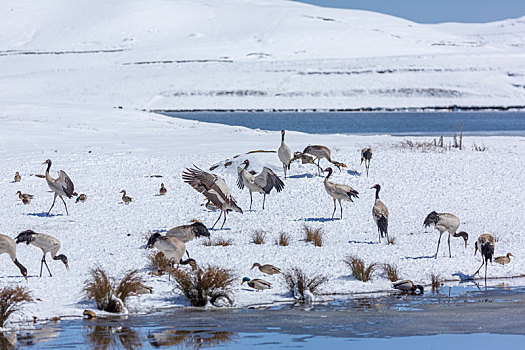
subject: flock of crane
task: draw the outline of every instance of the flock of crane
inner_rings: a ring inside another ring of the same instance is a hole
[[[285,142],[285,130],[281,130],[281,143],[277,153],[283,167],[285,180],[292,162],[298,160],[302,162],[316,165],[318,175],[325,171],[324,187],[327,193],[334,201],[333,220],[339,202],[341,220],[343,216],[341,201],[353,202],[353,198],[358,198],[359,192],[347,185],[333,182],[329,180],[333,172],[331,166],[324,169],[320,166],[321,159],[325,159],[339,169],[346,168],[346,164],[332,160],[330,149],[320,145],[307,146],[303,152],[292,152]],[[228,213],[233,211],[243,213],[223,178],[195,167],[185,169],[182,174],[182,180],[207,198],[206,208],[213,210],[220,210],[220,214],[211,229],[224,217],[221,230],[224,226]],[[190,265],[197,269],[196,261],[190,257],[185,244],[198,237],[211,237],[208,229],[200,221],[189,225],[178,226],[168,231],[164,236],[159,233],[151,234],[145,248],[155,248],[164,253],[165,257],[175,264]],[[49,252],[53,260],[61,260],[69,271],[68,260],[64,254],[57,255],[60,245],[58,239],[46,234],[27,230],[22,232],[14,239],[6,235],[0,235],[0,254],[7,253],[27,281],[27,270],[18,260],[16,254],[16,244],[23,243],[30,244],[41,249],[43,253],[40,269],[40,278],[44,264],[51,276],[45,257]],[[266,197],[274,188],[278,193],[284,189],[285,183],[269,168],[265,166],[259,174],[247,170],[251,163],[245,159],[238,168],[237,186],[242,190],[245,186],[250,194],[250,211],[253,203],[253,192],[264,194],[262,208],[264,209]],[[452,257],[450,246],[450,237],[462,237],[466,248],[469,236],[465,231],[457,232],[461,221],[454,215],[449,213],[437,213],[433,210],[424,220],[424,227],[432,226],[440,232],[435,257],[437,258],[442,234],[448,232],[448,240],[449,256]],[[74,190],[74,184],[66,173],[60,169],[57,178],[52,178],[49,173],[52,163],[49,159],[42,163],[47,165],[45,176],[46,182],[54,194],[53,202],[47,214],[53,209],[57,197],[61,198],[68,216],[67,205],[63,197],[78,196],[76,201],[84,202],[88,197],[84,194],[78,195]],[[388,222],[389,212],[387,207],[379,198],[381,186],[377,184],[370,188],[375,190],[375,200],[372,210],[372,216],[378,230],[379,242],[385,237],[388,243]],[[487,274],[487,262],[493,258],[495,247],[495,238],[489,234],[481,234],[475,244],[475,254],[479,250],[482,256],[482,263],[475,275],[485,265],[485,281]],[[423,291],[423,287],[408,280],[395,282],[393,287],[406,292]],[[269,289],[272,285],[264,280],[245,277],[242,282],[257,290]],[[361,153],[361,163],[365,163],[367,177],[373,153],[371,148],[364,148]],[[262,265],[255,263],[252,268],[258,267],[261,272],[268,274],[281,273],[278,268],[270,264]],[[495,262],[502,264],[509,264],[511,253],[504,256],[495,258]],[[17,195],[27,205],[33,197],[18,190]],[[132,198],[126,195],[126,191],[122,190],[122,201],[126,204],[132,203]],[[168,191],[162,183],[159,193],[164,196]],[[15,182],[21,182],[21,177],[18,171],[14,177]],[[182,259],[186,253],[189,259]]]

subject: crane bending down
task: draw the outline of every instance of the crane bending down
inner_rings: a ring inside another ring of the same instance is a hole
[[[274,187],[278,193],[284,188],[284,183],[279,178],[271,169],[264,166],[262,172],[258,175],[253,175],[248,172],[247,169],[250,163],[247,159],[240,165],[245,164],[244,168],[242,167],[238,167],[238,176],[237,185],[242,190],[245,185],[248,189],[250,194],[250,211],[251,209],[253,200],[252,193],[253,192],[263,193],[263,204],[262,208],[264,211],[265,199],[266,195],[270,193]]]
[[[41,262],[40,277],[42,277],[43,264],[45,264],[51,278],[52,275],[45,259],[46,254],[49,252],[54,260],[61,260],[64,264],[67,270],[69,270],[68,261],[67,257],[64,254],[56,255],[61,246],[60,242],[55,238],[49,235],[42,233],[37,233],[31,230],[27,230],[22,232],[15,238],[17,243],[25,242],[27,245],[31,244],[41,249],[43,253],[43,256]]]
[[[55,179],[50,176],[49,171],[51,167],[52,163],[50,159],[48,159],[42,164],[47,164],[47,167],[45,175],[46,181],[51,190],[54,192],[54,198],[53,203],[47,214],[49,214],[55,203],[57,196],[59,196],[63,202],[66,210],[66,214],[68,214],[67,206],[62,196],[67,196],[67,198],[71,198],[72,196],[78,194],[74,190],[74,186],[71,180],[66,173],[62,169],[58,173],[58,178]]]
[[[486,233],[479,236],[477,241],[475,243],[475,251],[474,256],[477,252],[479,250],[482,256],[482,264],[474,274],[478,274],[481,268],[485,264],[485,284],[487,277],[487,262],[489,259],[492,263],[492,258],[494,254],[495,246],[495,240],[493,236],[487,233]]]
[[[278,150],[278,156],[283,165],[284,175],[285,180],[287,176],[287,170],[289,170],[292,159],[292,153],[290,149],[286,144],[284,139],[285,137],[285,130],[281,130],[281,134],[282,138],[281,144]]]
[[[359,193],[351,187],[347,185],[342,184],[338,184],[327,181],[332,174],[332,168],[328,167],[324,171],[328,172],[328,174],[324,181],[325,191],[333,198],[334,202],[334,210],[332,216],[332,220],[334,216],[336,209],[336,200],[338,200],[340,205],[341,213],[341,220],[342,218],[342,214],[343,210],[342,209],[341,200],[344,200],[353,202],[352,197],[360,198],[358,196]]]
[[[305,153],[313,155],[318,161],[317,166],[318,170],[318,174],[319,176],[319,171],[323,171],[323,170],[320,166],[320,159],[323,158],[327,159],[330,163],[334,164],[340,171],[342,167],[346,168],[347,166],[343,163],[342,163],[332,160],[331,156],[331,152],[329,148],[325,146],[319,145],[311,145],[306,147],[303,151],[303,153]]]
[[[449,213],[437,213],[434,211],[427,215],[424,221],[424,226],[427,227],[431,225],[440,232],[435,258],[437,259],[437,255],[439,250],[440,241],[442,234],[447,230],[449,234],[448,241],[449,253],[449,257],[451,257],[450,240],[451,235],[455,237],[463,237],[465,244],[465,249],[468,241],[468,233],[463,231],[456,233],[457,230],[460,224],[460,220],[454,215]]]
[[[221,210],[220,216],[211,228],[212,230],[224,213],[224,220],[221,229],[222,229],[226,220],[227,212],[232,211],[243,213],[242,209],[237,204],[224,180],[220,176],[203,171],[197,167],[193,168],[187,168],[182,175],[183,180],[196,190],[201,193],[214,205]]]
[[[17,260],[16,251],[16,244],[14,240],[10,237],[6,235],[0,234],[0,254],[1,254],[5,253],[9,255],[14,264],[18,267],[21,273],[27,281],[27,269]]]

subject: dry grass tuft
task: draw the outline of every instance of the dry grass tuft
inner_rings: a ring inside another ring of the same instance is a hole
[[[284,284],[289,290],[293,296],[301,300],[306,300],[305,291],[309,291],[314,295],[319,286],[320,286],[328,281],[328,277],[323,275],[316,275],[312,277],[307,276],[307,274],[297,267],[295,267],[290,270],[283,273]]]
[[[159,275],[165,274],[163,273],[168,272],[171,268],[169,260],[165,257],[164,253],[160,252],[156,252],[158,253],[152,253],[149,255],[150,265],[152,270],[156,270]]]
[[[231,306],[233,303],[230,293],[231,285],[235,279],[231,271],[219,267],[211,266],[194,269],[189,271],[185,269],[175,268],[173,271],[173,277],[175,282],[176,288],[180,290],[188,299],[193,307],[203,307],[209,303],[214,304],[217,300],[222,298],[227,300]]]
[[[139,294],[143,287],[144,279],[138,275],[138,271],[136,270],[129,271],[117,284],[114,278],[108,276],[104,270],[99,265],[91,270],[91,275],[90,279],[86,280],[84,290],[86,293],[89,300],[93,300],[97,303],[97,308],[108,312],[119,313],[123,311],[125,301],[128,296],[132,294]]]
[[[308,242],[313,242],[315,246],[321,247],[323,243],[323,232],[321,228],[313,228],[306,225],[303,226],[303,227],[305,234],[305,241]]]
[[[429,142],[427,141],[413,141],[406,139],[399,143],[393,145],[394,148],[397,148],[407,150],[423,152],[423,153],[432,152],[442,153],[452,148],[452,144],[446,145],[444,144],[443,137],[440,137],[439,141],[435,139]]]
[[[434,274],[432,274],[431,277],[431,284],[432,290],[433,292],[439,290],[439,289],[443,284],[443,282],[441,276]]]
[[[257,230],[255,231],[254,231],[251,238],[252,238],[252,240],[251,242],[259,245],[265,243],[266,233],[265,231],[261,230]]]
[[[21,306],[25,303],[33,302],[33,299],[30,294],[26,287],[20,286],[4,286],[0,291],[0,327],[4,327],[4,325],[8,318],[14,313],[20,310]]]
[[[394,245],[395,243],[395,237],[390,237],[390,235],[387,239],[387,243],[390,245]]]
[[[288,246],[290,242],[290,237],[285,232],[281,232],[279,236],[279,238],[276,243],[281,246]]]
[[[203,245],[206,246],[228,246],[233,245],[233,240],[224,238],[220,237],[222,238],[217,238],[214,240],[208,239],[203,241]]]
[[[473,145],[473,150],[476,151],[483,152],[487,150],[487,146],[485,146],[482,142],[481,145],[477,145],[475,142]]]
[[[359,280],[365,282],[370,281],[372,272],[376,269],[377,264],[373,263],[368,266],[366,266],[364,262],[360,259],[352,256],[348,256],[344,261],[351,269],[354,276]]]
[[[395,264],[388,264],[386,263],[382,265],[383,269],[386,274],[388,279],[392,282],[399,280],[398,276],[398,272],[397,267]]]

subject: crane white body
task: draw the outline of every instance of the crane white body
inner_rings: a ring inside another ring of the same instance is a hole
[[[285,137],[285,130],[282,130],[281,133],[282,138],[280,146],[278,150],[278,156],[283,165],[284,174],[285,180],[287,176],[287,170],[291,169],[290,168],[290,164],[293,157],[292,152],[288,146],[286,144],[284,139]]]

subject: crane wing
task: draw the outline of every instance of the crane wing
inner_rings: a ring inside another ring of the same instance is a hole
[[[238,172],[237,185],[241,191],[244,187],[243,172],[244,169],[242,167],[238,167],[237,170]]]
[[[53,182],[60,188],[61,188],[68,198],[71,198],[74,192],[74,185],[68,175],[62,170],[61,169],[58,173],[58,178]]]
[[[196,167],[194,168],[188,168],[184,171],[182,176],[183,180],[199,192],[206,196],[213,204],[221,208],[223,203],[231,203],[231,194],[226,184],[223,179],[216,175],[208,173]]]
[[[264,190],[267,195],[274,188],[279,192],[284,188],[284,184],[279,178],[270,168],[264,167],[261,173],[255,177],[255,183]]]

